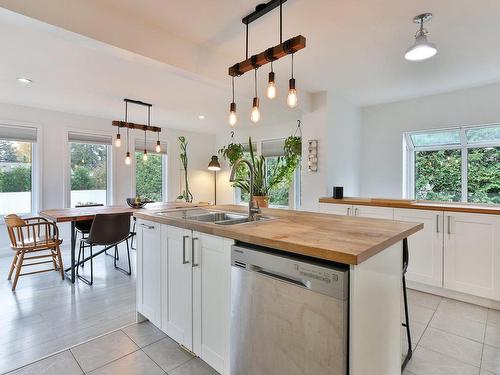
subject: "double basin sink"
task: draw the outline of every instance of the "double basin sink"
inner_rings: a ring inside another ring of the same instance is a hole
[[[194,221],[217,224],[218,225],[233,225],[247,223],[252,221],[247,214],[227,211],[221,211],[197,208],[195,209],[187,209],[172,211],[157,212],[158,215],[163,216],[177,218]],[[256,215],[254,221],[267,220],[273,219],[270,217]]]

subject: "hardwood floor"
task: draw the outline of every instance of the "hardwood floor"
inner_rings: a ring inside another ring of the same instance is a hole
[[[11,260],[10,256],[0,258],[0,333],[0,374],[27,364],[51,354],[120,328],[135,322],[135,268],[131,277],[114,269],[112,257],[101,255],[94,260],[94,285],[90,287],[79,280],[73,285],[66,280],[62,281],[59,274],[55,272],[44,273],[21,277],[15,293],[11,291],[11,282],[6,280]],[[69,264],[69,250],[66,245],[63,249],[64,265]],[[120,265],[124,266],[126,257],[125,247],[120,249]],[[133,269],[135,267],[135,251],[131,251]],[[84,268],[86,273],[91,271],[89,265]]]

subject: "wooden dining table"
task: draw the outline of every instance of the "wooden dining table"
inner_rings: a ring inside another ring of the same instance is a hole
[[[71,265],[64,270],[72,284],[76,282],[76,266],[75,262],[76,256],[76,222],[88,220],[93,220],[96,215],[101,214],[109,214],[128,213],[132,216],[135,212],[148,211],[159,211],[176,209],[197,207],[207,205],[202,203],[194,204],[195,203],[172,202],[165,202],[161,203],[154,203],[148,204],[143,208],[133,208],[123,205],[83,207],[73,208],[51,209],[44,210],[39,212],[40,216],[44,217],[49,220],[55,223],[71,223]]]

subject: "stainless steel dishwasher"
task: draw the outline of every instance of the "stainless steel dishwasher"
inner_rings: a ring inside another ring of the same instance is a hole
[[[302,258],[288,256],[271,250],[244,245],[233,245],[231,257],[232,266],[231,275],[231,335],[230,375],[295,375],[314,374],[347,375],[348,337],[348,268],[317,262]]]

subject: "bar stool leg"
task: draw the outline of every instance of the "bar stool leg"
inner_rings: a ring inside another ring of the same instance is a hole
[[[407,270],[409,258],[408,243],[407,239],[403,239],[403,270],[402,283],[404,304],[405,316],[405,323],[402,323],[402,326],[406,328],[407,341],[408,349],[404,359],[401,367],[402,371],[403,371],[408,363],[412,356],[412,344],[409,319],[408,304],[407,292],[406,281],[405,275]]]

